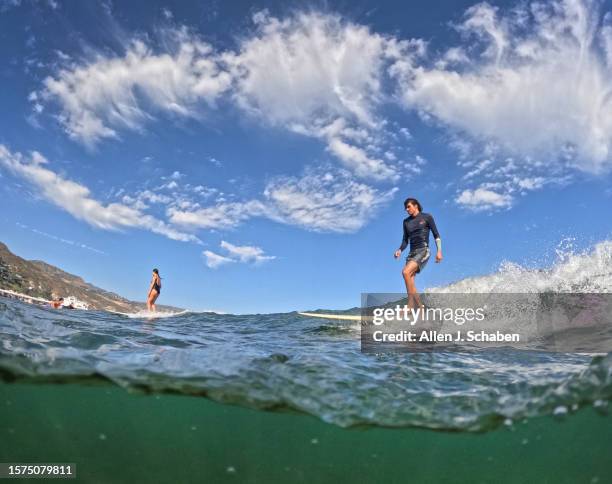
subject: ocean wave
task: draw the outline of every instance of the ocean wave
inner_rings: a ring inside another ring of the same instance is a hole
[[[503,262],[498,271],[487,275],[467,278],[445,286],[429,288],[426,292],[454,293],[607,293],[612,292],[612,241],[606,240],[595,245],[592,249],[580,253],[564,250],[557,250],[557,259],[551,268],[543,269],[531,269],[512,262]]]
[[[610,348],[602,356],[560,351],[541,351],[537,346],[524,350],[508,347],[433,351],[379,355],[360,353],[358,324],[326,322],[292,313],[260,315],[239,315],[190,312],[151,320],[145,317],[130,317],[99,311],[55,311],[0,298],[0,376],[3,380],[62,383],[102,379],[133,391],[167,392],[208,397],[218,401],[269,410],[286,409],[307,413],[338,426],[413,426],[446,430],[483,431],[521,419],[545,415],[566,415],[589,405],[604,413],[612,396],[612,337],[610,326],[567,328],[545,337],[597,338]],[[541,271],[503,267],[497,274],[462,281],[440,289],[440,293],[494,290],[502,292],[530,292],[537,295],[579,287],[585,291],[610,292],[611,243],[607,242],[598,245],[591,253],[568,256],[549,270]],[[565,277],[574,277],[574,284],[559,282]]]

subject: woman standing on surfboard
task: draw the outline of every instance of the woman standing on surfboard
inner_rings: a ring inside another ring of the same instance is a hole
[[[150,287],[147,298],[147,307],[149,311],[156,311],[155,303],[160,293],[161,289],[161,278],[156,267],[153,271]]]
[[[404,202],[404,206],[409,215],[403,222],[403,237],[401,245],[399,249],[395,251],[394,257],[399,258],[402,252],[410,242],[410,250],[406,259],[406,263],[402,271],[408,296],[408,307],[412,307],[417,308],[422,306],[417,291],[415,283],[415,276],[424,268],[428,261],[430,256],[429,245],[429,237],[430,229],[434,236],[437,248],[436,263],[442,261],[441,239],[433,218],[430,214],[423,213],[421,204],[415,198],[407,198]]]

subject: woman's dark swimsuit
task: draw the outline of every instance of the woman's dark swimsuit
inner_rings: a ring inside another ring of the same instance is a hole
[[[158,294],[159,295],[161,291],[161,285],[158,284],[157,281],[155,281],[152,289],[156,291]]]

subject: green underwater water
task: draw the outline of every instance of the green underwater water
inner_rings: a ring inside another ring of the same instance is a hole
[[[0,462],[71,462],[77,464],[77,482],[108,483],[169,482],[223,482],[283,483],[289,482],[422,483],[464,482],[471,483],[612,483],[612,417],[600,414],[588,406],[559,420],[553,417],[538,417],[483,433],[435,431],[415,428],[391,429],[376,427],[348,429],[325,423],[314,417],[295,413],[267,412],[217,403],[204,398],[179,395],[141,395],[111,385],[0,383]]]

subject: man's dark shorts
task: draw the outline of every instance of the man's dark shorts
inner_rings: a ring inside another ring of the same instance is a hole
[[[430,257],[430,251],[428,247],[422,247],[424,248],[417,249],[410,252],[406,258],[406,263],[414,260],[417,264],[418,268],[416,273],[420,273],[420,272],[426,265]]]

